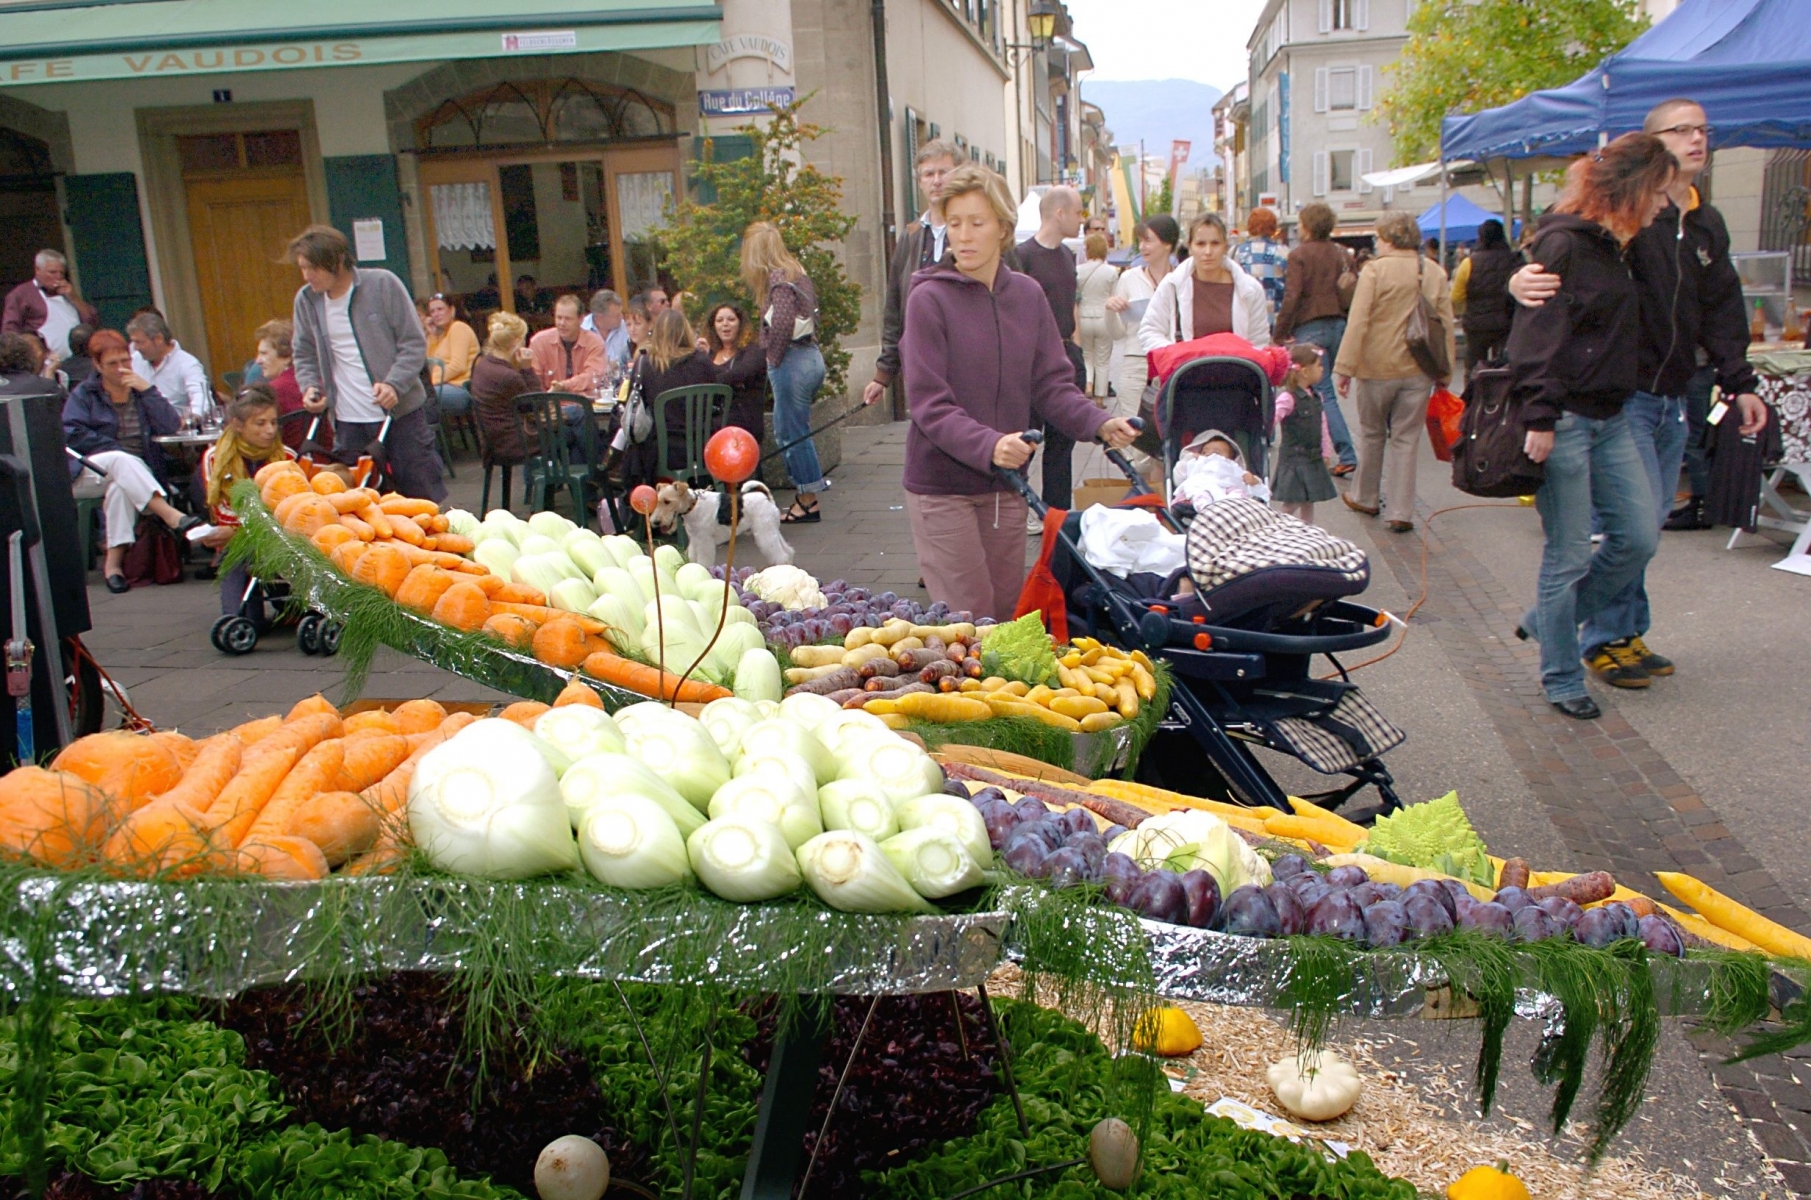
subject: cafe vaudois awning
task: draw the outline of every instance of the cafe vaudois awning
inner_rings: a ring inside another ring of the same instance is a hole
[[[719,38],[720,8],[707,0],[545,0],[514,6],[487,0],[435,0],[430,4],[383,4],[365,0],[37,0],[0,2],[0,86],[66,81],[151,77],[507,56],[652,49],[712,43]]]

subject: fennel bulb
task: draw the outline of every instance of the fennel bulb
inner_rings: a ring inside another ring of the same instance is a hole
[[[873,840],[852,830],[838,830],[822,833],[802,845],[797,852],[799,870],[813,891],[827,904],[842,911],[867,913],[934,912],[938,911],[918,894]]]
[[[677,573],[688,561],[683,553],[675,546],[669,543],[662,543],[655,548],[653,563],[662,573],[662,582],[664,588],[670,578],[676,582]]]
[[[626,745],[623,733],[613,720],[602,710],[583,705],[569,705],[550,709],[535,720],[534,733],[575,762],[593,753],[621,753]]]
[[[562,541],[562,547],[572,561],[587,578],[594,577],[596,572],[607,566],[615,568],[615,560],[608,552],[599,536],[588,529],[577,529]]]
[[[558,555],[564,558],[564,551],[560,548],[558,540],[536,531],[533,522],[528,523],[530,532],[521,539],[519,547],[523,555]]]
[[[863,834],[878,842],[883,842],[899,831],[893,803],[877,785],[868,780],[840,780],[824,784],[818,791],[819,809],[826,829],[850,829]]]
[[[480,525],[478,518],[468,511],[457,508],[449,508],[442,514],[447,518],[449,531],[462,536],[472,537]]]
[[[537,747],[541,740],[512,722],[488,718],[474,723],[420,759],[410,782],[407,810],[412,837],[433,865],[443,870],[495,879],[516,879],[575,868],[579,858],[555,770]]]
[[[519,557],[518,549],[505,533],[497,533],[476,544],[472,557],[474,561],[484,566],[493,574],[507,580],[513,580],[513,565]]]
[[[819,723],[812,732],[840,762],[846,741],[851,737],[866,734],[892,733],[877,716],[862,710],[839,710],[835,715]]]
[[[801,881],[798,861],[777,829],[761,821],[745,817],[731,816],[708,821],[687,838],[686,845],[692,870],[706,888],[721,898],[741,902],[754,902],[776,898],[796,890]]]
[[[578,833],[579,854],[587,870],[601,882],[614,887],[637,890],[679,883],[690,875],[689,861],[679,828],[665,809],[646,797],[628,793],[603,798],[589,809]]]
[[[712,795],[731,778],[729,765],[712,737],[698,721],[682,714],[674,714],[678,720],[640,720],[631,728],[625,727],[628,752],[669,782],[677,792],[701,811],[706,810]]]
[[[814,730],[821,723],[831,719],[844,711],[837,703],[825,696],[809,692],[799,692],[780,701],[780,711],[783,718],[807,730]]]
[[[640,615],[651,600],[650,596],[644,595],[640,587],[628,571],[610,562],[598,568],[591,577],[593,585],[600,595],[608,594],[617,596],[636,612],[638,627],[641,620]]]
[[[942,898],[978,885],[983,879],[982,870],[956,836],[933,826],[925,825],[898,834],[880,843],[881,850],[918,893],[929,899]]]
[[[619,595],[603,594],[586,610],[588,615],[604,623],[607,627],[604,635],[616,648],[619,653],[636,648],[639,644],[641,620],[637,610],[626,604]]]
[[[577,528],[573,522],[556,512],[550,511],[543,511],[532,514],[527,520],[528,527],[536,534],[547,538],[557,543]]]
[[[762,719],[758,709],[749,701],[731,696],[712,701],[704,706],[698,718],[710,733],[724,755],[733,761],[739,749],[743,732],[749,726]]]
[[[705,822],[703,814],[658,775],[636,759],[620,753],[595,753],[574,763],[560,780],[560,791],[567,808],[570,824],[576,831],[591,807],[609,797],[625,794],[635,794],[655,802],[672,817],[682,836],[687,836]]]
[[[549,606],[567,611],[584,613],[600,598],[587,580],[582,579],[565,578],[554,584],[548,594]]]
[[[618,566],[624,566],[632,558],[640,554],[639,546],[633,538],[620,534],[605,535],[601,540],[604,546]]]
[[[702,601],[707,594],[715,593],[720,600],[725,586],[724,582],[713,578],[708,567],[698,563],[687,561],[675,570],[675,579],[680,592],[689,600]]]
[[[931,793],[909,799],[895,804],[895,814],[902,831],[927,827],[940,830],[957,838],[981,869],[992,866],[993,856],[985,821],[971,801],[939,793]]]
[[[777,711],[777,702],[783,694],[783,682],[778,662],[774,655],[763,646],[758,649],[752,649],[744,653],[738,661],[734,672],[732,689],[737,697],[749,701],[774,703]]]
[[[941,768],[919,747],[899,737],[889,730],[884,733],[862,730],[845,733],[837,757],[840,767],[837,778],[846,779],[869,779],[879,784],[896,803],[941,790],[944,780]]]
[[[792,781],[800,791],[815,795],[818,788],[817,777],[806,762],[782,747],[774,745],[761,746],[745,740],[735,760],[733,774],[738,777],[755,774],[772,774]]]
[[[710,801],[709,814],[713,819],[728,816],[739,816],[768,823],[779,831],[790,849],[794,850],[824,830],[815,794],[800,790],[794,780],[773,773],[757,772],[732,779],[717,790]]]
[[[821,742],[805,728],[789,720],[763,720],[745,730],[742,743],[745,753],[753,748],[762,752],[778,749],[808,765],[816,778],[813,789],[837,777],[837,763]]]

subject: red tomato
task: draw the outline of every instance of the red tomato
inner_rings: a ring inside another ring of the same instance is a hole
[[[728,484],[738,484],[753,476],[759,461],[759,445],[749,432],[737,426],[725,426],[709,439],[704,450],[704,463],[715,479]]]

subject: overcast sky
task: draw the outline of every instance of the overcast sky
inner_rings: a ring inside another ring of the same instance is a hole
[[[1247,75],[1246,43],[1266,0],[1066,0],[1076,37],[1087,45],[1096,68],[1091,77],[1104,80],[1150,80],[1182,78],[1200,81],[1225,90]]]

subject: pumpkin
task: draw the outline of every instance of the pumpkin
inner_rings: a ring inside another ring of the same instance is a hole
[[[396,547],[379,543],[370,545],[358,558],[352,572],[352,577],[355,581],[369,585],[390,596],[395,595],[411,568],[408,558]]]
[[[1101,1184],[1112,1191],[1122,1191],[1130,1187],[1138,1172],[1140,1148],[1137,1136],[1122,1119],[1109,1117],[1099,1122],[1091,1131],[1089,1137],[1089,1162]]]
[[[1355,1068],[1329,1051],[1316,1054],[1286,1057],[1268,1067],[1267,1078],[1272,1091],[1286,1111],[1299,1119],[1314,1122],[1333,1120],[1350,1110],[1360,1094],[1361,1082]]]
[[[1139,1020],[1134,1033],[1134,1044],[1138,1049],[1163,1057],[1178,1057],[1190,1054],[1203,1044],[1203,1035],[1194,1020],[1184,1010],[1171,1006],[1162,1006],[1149,1011]]]
[[[1496,1167],[1480,1165],[1469,1170],[1446,1189],[1447,1200],[1532,1200],[1527,1187],[1509,1171],[1506,1162],[1500,1162]]]

